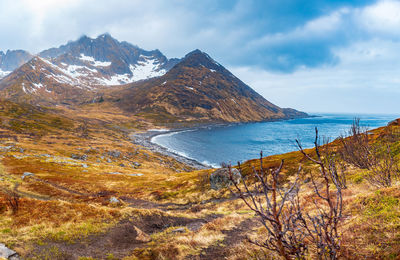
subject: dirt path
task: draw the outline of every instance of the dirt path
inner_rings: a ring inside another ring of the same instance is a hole
[[[251,218],[243,221],[235,228],[225,231],[221,232],[226,236],[222,243],[225,246],[215,245],[211,246],[201,251],[200,255],[193,256],[189,256],[185,259],[196,260],[202,260],[202,259],[206,260],[213,259],[213,260],[224,259],[228,256],[229,249],[236,245],[245,240],[248,232],[255,227],[259,225],[259,221],[255,218]]]
[[[42,259],[42,258],[59,260],[60,259],[78,259],[81,257],[91,257],[95,259],[106,259],[108,255],[114,259],[121,259],[132,254],[135,249],[140,248],[145,248],[149,239],[149,235],[156,233],[161,232],[167,228],[177,226],[185,226],[189,229],[195,231],[199,229],[202,225],[219,217],[218,215],[213,215],[202,218],[198,218],[194,219],[190,218],[156,215],[149,215],[139,219],[135,218],[122,220],[121,222],[100,234],[91,235],[88,237],[71,243],[62,241],[47,241],[45,245],[36,247],[27,257]]]

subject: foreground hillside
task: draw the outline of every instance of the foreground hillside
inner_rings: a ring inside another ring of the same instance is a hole
[[[215,191],[210,188],[209,177],[213,170],[196,170],[163,155],[151,152],[131,142],[130,135],[155,127],[143,117],[135,116],[106,102],[87,105],[78,109],[56,108],[44,108],[5,101],[0,101],[0,150],[1,154],[0,179],[0,242],[27,259],[252,259],[265,256],[258,247],[248,243],[246,237],[263,238],[263,229],[252,211],[236,196],[226,189]],[[395,259],[400,254],[400,196],[398,179],[389,188],[376,188],[364,179],[365,171],[350,167],[347,178],[349,187],[343,192],[344,208],[344,219],[340,229],[343,234],[341,254],[344,258]],[[265,158],[264,167],[276,166],[285,158],[284,179],[291,183],[294,179],[299,163],[303,164],[304,172],[300,177],[302,190],[300,195],[306,198],[314,191],[306,173],[319,170],[305,159],[299,151]],[[397,123],[375,130],[372,135],[375,143],[390,140],[393,153],[399,156],[400,147],[399,136],[400,127]],[[251,160],[242,165],[245,173],[249,173],[252,167],[259,167],[259,160]],[[19,199],[17,209],[7,202],[13,198]],[[266,252],[267,258],[277,258],[270,252]]]

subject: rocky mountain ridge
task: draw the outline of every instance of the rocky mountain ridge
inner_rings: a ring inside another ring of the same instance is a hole
[[[283,119],[308,116],[306,114],[292,109],[283,109],[271,103],[248,86],[204,52],[197,50],[191,52],[181,59],[168,59],[159,50],[147,51],[126,42],[120,42],[107,34],[103,34],[94,39],[84,36],[76,41],[70,42],[57,48],[53,48],[43,51],[0,81],[0,93],[6,98],[14,101],[46,106],[63,105],[70,105],[77,106],[95,102],[107,102],[130,113],[139,114],[158,122],[247,122]]]

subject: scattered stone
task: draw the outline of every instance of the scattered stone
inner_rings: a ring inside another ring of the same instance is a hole
[[[36,175],[30,172],[24,172],[22,176],[21,175],[21,179],[24,179],[26,177],[32,176]]]
[[[137,173],[133,174],[129,174],[129,176],[142,176],[144,175],[140,173]]]
[[[16,260],[20,259],[18,254],[14,251],[6,247],[4,244],[0,243],[0,259],[5,259]]]
[[[126,166],[122,163],[120,163],[119,165],[120,167],[124,167]]]
[[[119,201],[116,197],[112,197],[109,199],[110,203],[114,203],[119,204],[120,203],[120,199]]]
[[[71,154],[71,158],[77,160],[81,160],[86,161],[88,157],[88,155],[84,154],[85,155]]]
[[[140,163],[136,162],[132,162],[132,163],[135,167],[139,167],[142,165]]]
[[[88,165],[85,163],[83,163],[82,166],[84,168],[88,168]]]
[[[111,161],[108,157],[107,160],[107,162],[110,163],[112,163],[112,159]]]
[[[121,154],[121,152],[117,150],[113,150],[115,151],[110,151],[109,150],[108,155],[115,158],[119,158]]]
[[[222,169],[218,169],[211,174],[210,179],[210,184],[212,189],[217,190],[233,185],[232,180],[231,182],[230,177],[229,168],[220,168]],[[241,177],[240,173],[237,169],[233,168],[231,170],[233,180],[237,185],[240,181]]]
[[[185,233],[186,231],[186,229],[182,227],[183,228],[177,228],[173,230],[172,229],[172,233]]]
[[[123,173],[115,172],[110,172],[106,174],[116,175],[120,175]]]
[[[50,158],[51,156],[52,155],[46,154],[42,154],[39,156]]]
[[[19,148],[19,152],[22,153],[24,153],[24,149],[23,148]]]

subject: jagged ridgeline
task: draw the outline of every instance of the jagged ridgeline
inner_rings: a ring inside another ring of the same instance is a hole
[[[188,54],[183,59],[168,59],[159,50],[147,51],[126,42],[120,42],[106,33],[94,39],[85,36],[61,46],[43,51],[34,56],[24,51],[0,53],[2,67],[0,86],[1,96],[14,101],[46,106],[59,105],[83,105],[93,102],[104,102],[153,121],[172,122],[245,122],[305,117],[307,114],[291,109],[281,108],[271,103],[248,86],[204,52],[196,50]]]

